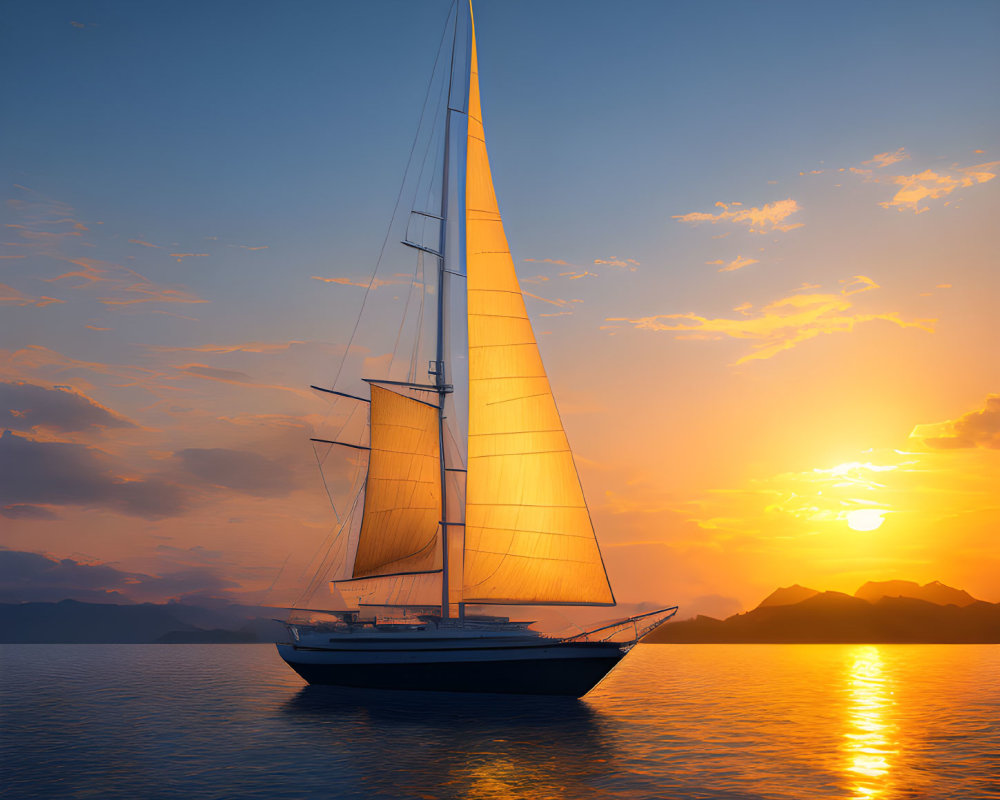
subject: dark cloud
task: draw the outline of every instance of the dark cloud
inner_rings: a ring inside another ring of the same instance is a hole
[[[58,519],[58,515],[46,507],[26,504],[13,504],[0,507],[0,516],[6,517],[10,519],[23,519],[46,520]]]
[[[987,398],[984,410],[970,412],[950,423],[950,431],[947,436],[926,438],[923,442],[932,448],[945,449],[957,449],[977,447],[1000,449],[1000,395],[992,395]]]
[[[51,389],[25,382],[0,382],[0,425],[14,430],[27,431],[37,427],[43,427],[59,431],[81,431],[97,428],[130,427],[134,424],[98,404],[89,398],[68,388],[58,387]]]
[[[273,496],[288,494],[296,488],[296,480],[291,470],[280,463],[254,452],[219,448],[205,449],[187,449],[179,451],[174,455],[180,460],[183,469],[191,475],[207,483],[254,495]]]
[[[106,508],[126,514],[148,518],[158,518],[181,513],[185,508],[184,496],[180,487],[158,479],[122,480],[113,474],[106,456],[98,450],[82,445],[64,442],[41,442],[5,431],[0,439],[0,473],[5,477],[0,484],[0,502],[6,505],[31,504],[74,505]]]
[[[66,598],[87,602],[114,602],[206,599],[230,600],[229,590],[238,586],[211,569],[201,567],[189,568],[157,576],[123,571],[108,564],[89,564],[70,559],[57,559],[38,553],[0,549],[0,602],[55,602]]]

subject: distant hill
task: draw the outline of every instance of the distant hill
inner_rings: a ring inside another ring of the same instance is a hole
[[[769,595],[760,603],[758,607],[792,605],[819,594],[820,592],[816,590],[795,584],[789,587],[784,587],[777,589]]]
[[[277,617],[281,612],[277,609],[232,605],[210,608],[177,603],[124,605],[86,603],[66,600],[56,603],[39,602],[15,604],[0,604],[0,643],[179,643],[183,642],[218,643],[260,641],[277,641],[283,630],[282,626],[261,614],[271,612]]]
[[[962,591],[937,583],[924,587],[899,581],[921,591],[935,586],[924,595],[950,600],[966,597],[972,601],[960,605],[954,602],[942,603],[906,596],[890,596],[875,590],[868,590],[874,601],[837,592],[816,593],[794,603],[767,602],[776,595],[779,600],[795,596],[790,590],[812,591],[799,587],[778,590],[752,611],[722,620],[705,617],[662,625],[642,640],[651,643],[1000,643],[1000,605],[975,600]]]
[[[883,597],[906,597],[923,600],[940,605],[947,605],[968,606],[978,601],[965,591],[953,588],[936,581],[921,586],[915,582],[898,580],[878,582],[867,582],[855,592],[855,596],[873,603]]]

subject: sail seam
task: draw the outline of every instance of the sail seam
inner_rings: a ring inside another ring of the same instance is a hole
[[[572,538],[591,538],[589,534],[580,534],[561,531],[547,531],[524,528],[502,528],[486,525],[469,525],[469,529],[487,529],[497,532],[524,533],[534,533],[549,536],[560,536]],[[505,550],[503,554],[496,551],[473,548],[468,548],[471,552],[497,554],[509,555]],[[523,556],[521,557],[536,558],[536,556]],[[553,558],[552,560],[563,560],[560,558]]]
[[[483,503],[471,503],[467,502],[466,506],[477,506],[527,508],[546,508],[569,509],[577,509],[586,508],[586,505],[559,505],[547,503],[543,504],[511,503],[501,503],[497,502]],[[489,525],[470,526],[471,527],[489,528]]]

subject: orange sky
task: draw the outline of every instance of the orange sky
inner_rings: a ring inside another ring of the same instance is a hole
[[[484,105],[498,196],[535,330],[574,452],[613,585],[620,602],[660,601],[722,613],[752,606],[775,587],[792,583],[850,592],[869,579],[939,580],[1000,603],[1000,361],[997,345],[999,152],[981,104],[997,72],[938,65],[974,85],[947,99],[947,115],[918,116],[930,72],[899,68],[889,99],[876,87],[830,75],[830,86],[858,93],[838,111],[850,122],[850,136],[824,138],[834,116],[823,98],[807,99],[799,130],[776,112],[753,121],[754,141],[734,137],[725,153],[705,134],[716,117],[698,118],[706,97],[679,87],[650,94],[648,113],[677,117],[669,148],[624,127],[577,126],[561,159],[517,113],[523,83],[504,84],[496,75],[536,74],[535,92],[546,94],[544,59],[587,60],[564,40],[520,66],[496,39],[512,22],[487,3],[479,23]],[[181,173],[183,146],[164,151],[139,111],[115,124],[134,126],[135,163],[111,145],[60,140],[50,151],[75,156],[70,171],[32,147],[28,123],[11,160],[0,262],[0,387],[5,428],[2,546],[117,570],[105,588],[144,601],[202,593],[277,604],[290,602],[308,576],[308,563],[336,524],[307,439],[325,430],[328,406],[307,385],[327,382],[345,347],[381,237],[413,122],[397,140],[368,140],[338,128],[338,148],[326,149],[320,127],[297,140],[293,125],[270,132],[274,142],[228,168],[255,188],[226,184],[229,175]],[[62,31],[43,15],[23,23],[49,43],[36,52],[71,59],[87,35],[111,47],[132,18]],[[215,165],[260,134],[233,121],[202,130],[198,141]],[[320,114],[364,113],[379,76]],[[620,184],[594,187],[573,157],[602,170],[614,160]],[[348,204],[356,162],[379,165],[378,176]],[[862,508],[883,512],[876,530],[853,530],[847,515]],[[384,273],[374,293],[398,298],[399,275]],[[614,92],[599,85],[578,102],[615,104]],[[312,147],[311,164],[266,163]],[[969,54],[992,64],[988,41],[973,37]],[[207,40],[195,46],[195,60],[213,78]],[[641,71],[641,47],[613,69]],[[95,92],[101,108],[111,109],[113,83]],[[110,142],[112,110],[94,117]],[[311,170],[329,170],[299,199]],[[802,52],[769,56],[790,69]],[[872,39],[858,57],[875,59],[881,45]],[[87,70],[111,70],[94,50]],[[365,118],[377,130],[390,128],[389,116]],[[215,207],[196,195],[222,192]]]

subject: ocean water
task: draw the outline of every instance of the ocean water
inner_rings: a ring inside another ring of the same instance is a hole
[[[1000,797],[1000,646],[744,645],[639,645],[601,685],[583,700],[365,692],[305,686],[268,645],[2,645],[0,653],[0,796],[12,798],[186,798],[505,798],[854,798],[858,800],[909,798],[976,800]]]

